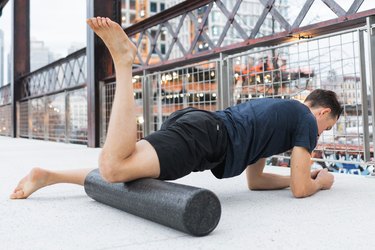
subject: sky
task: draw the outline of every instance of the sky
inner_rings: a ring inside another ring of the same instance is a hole
[[[86,46],[86,0],[66,0],[62,1],[56,0],[30,0],[30,37],[35,40],[44,41],[46,46],[54,53],[62,57],[66,57],[69,47],[73,44],[79,44],[82,48]],[[5,46],[4,48],[5,56],[10,52],[11,32],[11,9],[12,1],[9,1],[3,10],[3,14],[0,18],[0,29],[4,30]],[[8,59],[4,58],[5,67],[7,67],[6,62]],[[7,71],[5,68],[5,75]]]

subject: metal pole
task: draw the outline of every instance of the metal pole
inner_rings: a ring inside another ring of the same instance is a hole
[[[104,145],[105,127],[105,104],[106,106],[105,99],[105,86],[103,81],[100,81],[99,84],[99,106],[100,104],[99,113],[99,128],[100,132],[99,137],[99,147],[101,147]]]
[[[157,130],[159,130],[160,129],[163,122],[163,115],[162,98],[162,92],[161,79],[161,75],[159,72],[157,75],[158,80],[157,81],[158,94],[157,97],[157,118],[158,116]]]
[[[143,105],[143,115],[144,119],[143,132],[143,136],[149,135],[150,133],[151,128],[152,110],[151,102],[152,94],[151,96],[152,90],[151,81],[150,81],[148,76],[147,75],[147,71],[143,71],[142,82],[142,87],[143,99],[142,97]]]
[[[26,101],[28,116],[28,138],[31,139],[32,137],[33,122],[32,122],[33,117],[32,112],[32,100],[28,100]]]
[[[69,143],[69,139],[71,138],[70,119],[70,99],[69,92],[65,90],[64,95],[65,93],[65,142],[68,143]]]
[[[358,30],[358,35],[359,45],[358,45],[360,61],[360,67],[361,89],[361,101],[363,129],[364,149],[364,161],[369,161],[370,159],[370,144],[369,121],[369,117],[367,97],[367,89],[366,72],[365,49],[363,33],[365,33],[361,30]]]
[[[11,88],[12,97],[11,106],[12,132],[12,137],[17,137],[17,103],[21,98],[22,81],[21,76],[27,74],[30,70],[30,4],[29,0],[12,0],[12,10],[13,14],[12,23],[12,44],[11,59],[12,65]]]
[[[184,108],[187,107],[188,107],[187,88],[188,90],[188,80],[187,73],[188,75],[188,70],[187,68],[182,71],[186,73],[183,73],[181,77],[182,77],[182,89],[183,99],[182,103]],[[216,72],[217,70],[217,64],[216,66]]]
[[[43,113],[44,131],[44,140],[49,140],[47,139],[51,138],[49,128],[49,116],[47,104],[47,100],[50,98],[48,96],[44,96],[44,97],[40,99],[43,101]]]
[[[230,73],[229,73],[231,66],[231,59],[228,59],[225,55],[221,53],[220,55],[220,59],[218,63],[218,69],[219,73],[217,78],[219,82],[218,87],[218,95],[220,98],[219,105],[218,109],[224,109],[230,106],[231,106],[231,91],[232,93],[230,86]]]
[[[21,119],[20,121],[21,113],[21,103],[19,102],[18,101],[16,106],[17,114],[17,119],[16,117],[17,121],[17,129],[16,134],[19,135],[20,135],[21,131]],[[9,136],[11,136],[13,132],[11,130]],[[10,125],[11,129],[13,129],[12,126],[11,127]]]
[[[375,123],[375,111],[374,113],[375,107],[375,31],[373,27],[371,27],[375,22],[375,16],[371,16],[366,18],[367,24],[368,46],[368,61],[367,65],[369,65],[369,73],[368,77],[371,88],[371,104],[372,111],[371,113],[372,119],[373,148],[375,145],[374,127]]]
[[[111,56],[110,55],[104,44],[98,36],[95,36],[93,32],[87,27],[87,46],[86,50],[87,60],[87,88],[88,110],[88,147],[99,147],[99,133],[100,135],[99,126],[99,112],[100,107],[99,98],[99,81],[100,81],[114,74],[114,70]],[[87,17],[100,16],[104,16],[117,19],[114,17],[114,6],[117,10],[117,4],[113,5],[114,1],[92,0],[87,0]]]

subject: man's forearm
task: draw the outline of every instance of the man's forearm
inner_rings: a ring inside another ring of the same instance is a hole
[[[273,190],[282,189],[286,188],[290,186],[290,176],[285,176],[269,173],[262,173],[262,175],[256,178],[256,181],[251,181],[253,182],[249,184],[249,188],[252,190]]]

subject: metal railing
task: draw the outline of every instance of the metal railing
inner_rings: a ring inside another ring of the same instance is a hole
[[[138,66],[135,70],[137,74],[141,74],[143,70],[162,70],[219,57],[219,53],[232,54],[247,50],[254,47],[275,45],[303,37],[307,37],[330,33],[334,30],[334,26],[351,27],[358,26],[358,22],[353,20],[361,15],[356,15],[365,0],[352,0],[349,8],[343,9],[335,0],[325,1],[316,1],[306,0],[297,15],[288,15],[290,9],[294,7],[292,1],[263,0],[255,1],[237,0],[233,1],[215,0],[201,0],[199,1],[186,1],[125,29],[129,36],[139,49],[135,61]],[[331,12],[332,21],[326,19],[322,22],[317,22],[315,16],[311,17],[312,12],[320,12],[319,7]],[[342,20],[342,22],[334,22],[335,18]],[[368,14],[373,13],[371,9]]]
[[[11,90],[10,85],[8,85],[0,87],[0,135],[7,136],[11,136],[12,132],[11,111]]]
[[[303,100],[313,89],[320,88],[332,90],[336,92],[344,106],[344,111],[340,119],[331,131],[326,131],[321,137],[317,147],[313,154],[316,168],[323,166],[329,167],[332,171],[359,174],[368,174],[372,165],[365,164],[373,157],[373,146],[371,142],[372,133],[363,133],[364,128],[372,128],[368,121],[372,113],[371,109],[365,108],[370,97],[369,87],[363,79],[361,60],[366,54],[360,47],[360,36],[367,36],[362,29],[353,29],[312,39],[298,41],[269,48],[259,48],[213,60],[149,74],[135,75],[133,81],[135,88],[134,96],[138,107],[137,121],[142,121],[143,129],[138,131],[139,138],[159,129],[163,121],[174,111],[190,106],[212,111],[246,101],[252,98],[278,98]],[[105,135],[114,93],[115,83],[105,84],[102,103],[106,111],[101,120],[103,125],[102,135]],[[269,162],[275,165],[289,165],[290,154],[285,154],[269,158]]]
[[[331,133],[323,137],[316,151],[319,158],[341,155],[348,158],[337,160],[344,163],[356,153],[359,161],[370,161],[373,153],[371,142],[372,132],[371,115],[367,100],[370,82],[366,83],[365,47],[374,46],[366,44],[366,33],[361,29],[332,34],[332,30],[340,30],[363,25],[363,19],[375,13],[375,9],[358,12],[364,0],[353,0],[346,10],[334,1],[316,1],[306,0],[298,15],[291,17],[285,16],[287,8],[280,1],[270,0],[251,1],[193,0],[187,1],[125,29],[128,35],[138,47],[136,66],[133,79],[137,109],[138,139],[158,129],[171,112],[184,107],[193,106],[208,110],[220,109],[253,98],[291,98],[302,99],[312,89],[317,87],[330,88],[337,92],[345,102],[345,115]],[[65,58],[24,76],[22,80],[22,97],[18,104],[18,135],[22,137],[81,143],[87,142],[87,118],[86,61],[85,48]],[[100,94],[101,143],[104,144],[115,88],[115,80],[101,83]],[[10,87],[0,89],[0,125],[6,128],[11,127],[11,107],[6,100],[10,100]],[[307,21],[312,8],[322,3],[333,11],[334,19],[321,22]],[[257,4],[258,13],[247,13],[248,4]],[[308,39],[286,44],[289,40]],[[318,37],[311,39],[312,33]],[[338,161],[332,158],[330,162]],[[354,66],[348,71],[350,65]]]
[[[76,143],[87,144],[87,102],[86,73],[86,57],[85,48],[72,54],[67,57],[35,71],[24,77],[22,83],[22,98],[19,103],[19,137]]]

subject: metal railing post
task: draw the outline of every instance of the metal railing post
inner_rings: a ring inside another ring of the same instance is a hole
[[[231,96],[232,90],[230,84],[230,75],[229,71],[231,67],[230,59],[227,58],[227,55],[221,53],[220,55],[220,59],[218,63],[218,78],[219,82],[218,87],[218,95],[220,98],[218,109],[224,109],[230,106],[231,106]]]
[[[33,122],[33,114],[32,110],[31,101],[29,100],[26,101],[27,107],[27,122],[28,126],[27,131],[29,139],[31,139],[33,135],[32,136]]]
[[[99,123],[99,131],[100,129],[99,138],[99,147],[101,147],[104,145],[105,129],[105,116],[104,118],[105,110],[105,86],[103,81],[99,81]]]
[[[12,137],[17,137],[16,130],[17,132],[17,110],[16,103],[21,99],[22,89],[22,76],[30,72],[30,4],[30,0],[19,0],[17,1],[12,1],[12,35],[11,33],[12,41],[12,50],[10,54],[11,58],[11,101]]]
[[[368,60],[367,65],[369,65],[368,76],[371,88],[371,108],[372,124],[373,144],[373,148],[375,145],[375,138],[374,134],[375,116],[374,112],[375,108],[375,55],[375,28],[371,26],[375,23],[375,16],[371,16],[366,18],[367,24],[368,46]]]
[[[64,92],[65,96],[65,142],[68,143],[71,136],[71,130],[69,125],[70,123],[70,99],[69,92],[65,90]]]
[[[43,114],[44,112],[43,119],[44,127],[43,132],[44,136],[44,140],[48,140],[49,137],[50,139],[49,128],[49,116],[47,104],[48,96],[44,96],[42,99],[43,103],[43,109],[44,107]]]
[[[365,33],[361,30],[358,30],[358,36],[359,44],[358,44],[360,63],[360,68],[361,90],[361,103],[362,103],[361,107],[363,127],[364,149],[364,161],[369,161],[370,159],[370,147],[369,118],[368,106],[367,95],[367,89],[366,72],[365,49],[363,33]]]
[[[163,122],[163,115],[162,98],[162,93],[160,83],[161,85],[161,75],[159,72],[157,75],[158,90],[157,105],[157,121],[158,121],[156,130],[158,130],[160,129]]]
[[[114,68],[112,65],[112,59],[108,50],[106,49],[104,44],[97,35],[96,37],[91,29],[87,28],[87,46],[86,50],[87,58],[87,89],[88,111],[88,141],[87,145],[90,147],[99,147],[100,141],[99,136],[100,132],[99,119],[99,111],[100,107],[99,100],[99,81],[100,81],[114,74]],[[113,5],[113,1],[91,0],[87,0],[87,17],[100,16],[104,16],[116,19],[117,11],[118,4]]]
[[[152,111],[151,100],[152,86],[151,86],[147,71],[143,71],[142,82],[142,89],[143,99],[142,97],[143,105],[143,115],[144,119],[143,128],[143,136],[145,136],[149,135],[151,131],[151,127]]]

